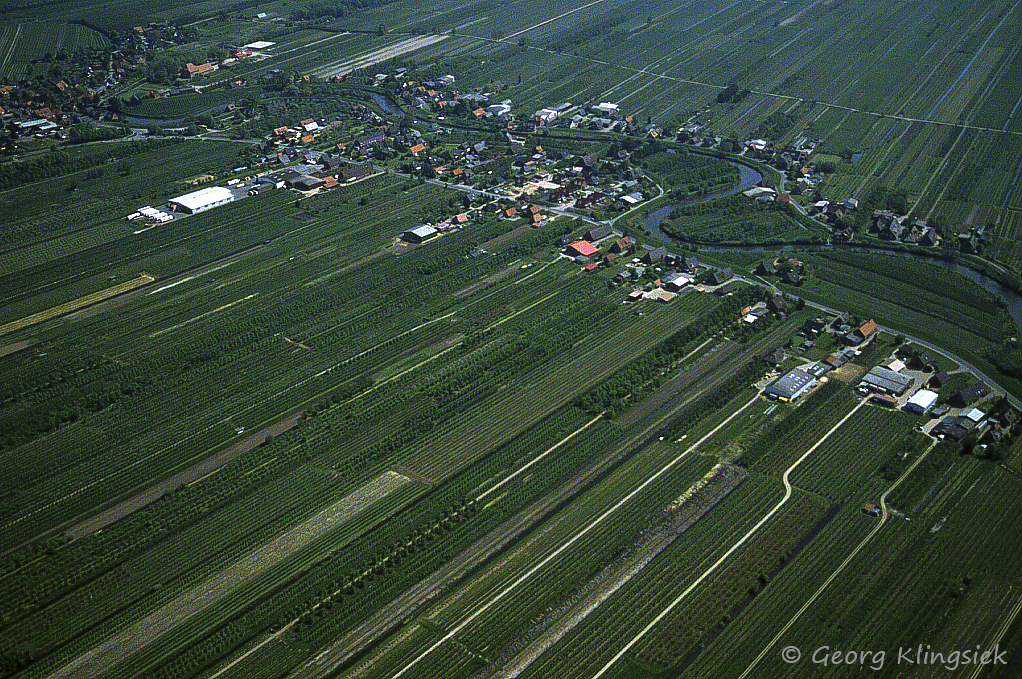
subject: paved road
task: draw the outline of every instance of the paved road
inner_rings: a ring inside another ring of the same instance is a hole
[[[959,356],[941,347],[901,330],[882,325],[878,325],[879,330],[895,335],[901,334],[910,342],[915,343],[956,362],[979,378],[990,388],[992,392],[1005,397],[1013,407],[1022,409],[1022,401],[1008,392],[991,378],[975,366]],[[763,287],[777,292],[776,288],[771,284],[741,276],[735,276],[736,279],[751,285]],[[805,299],[808,306],[836,315],[842,313],[840,310]]]

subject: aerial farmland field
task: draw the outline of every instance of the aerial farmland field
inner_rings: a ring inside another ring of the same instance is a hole
[[[917,2],[849,0],[655,2],[651,0],[242,2],[72,3],[48,0],[0,9],[0,578],[0,679],[690,678],[1015,676],[1022,651],[1022,570],[1019,566],[1022,428],[1022,97],[1022,0]],[[939,652],[939,661],[898,662],[900,648]]]

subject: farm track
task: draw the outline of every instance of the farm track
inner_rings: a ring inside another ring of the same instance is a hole
[[[648,624],[593,676],[593,679],[599,679],[626,653],[656,625],[665,617],[699,585],[704,581],[732,554],[736,551],[785,505],[791,497],[793,488],[789,481],[790,474],[832,434],[840,428],[866,401],[862,400],[841,420],[784,472],[782,478],[785,488],[785,494],[782,500],[744,535],[726,552],[711,565],[680,594],[653,620]]]
[[[887,504],[887,499],[890,494],[922,461],[936,445],[937,441],[933,441],[930,445],[916,460],[885,492],[879,501],[882,511],[881,519],[873,529],[832,573],[828,578],[766,646],[761,652],[737,679],[745,679],[759,662],[773,647],[777,642],[790,628],[855,557],[872,539],[883,526],[890,516]],[[865,403],[863,400],[856,409]]]
[[[180,486],[189,484],[215,472],[225,465],[262,444],[268,436],[276,436],[296,427],[304,410],[303,409],[259,431],[255,432],[241,441],[213,455],[104,511],[74,525],[67,529],[66,535],[72,539],[78,539],[97,531],[152,503]]]
[[[532,664],[644,569],[644,567],[729,495],[749,474],[743,469],[730,466],[724,474],[718,473],[710,481],[691,492],[681,506],[671,509],[667,519],[637,537],[622,555],[607,565],[572,597],[560,606],[542,627],[523,634],[520,641],[512,645],[506,656],[491,663],[489,669],[502,679],[512,679],[528,669]],[[475,677],[485,676],[482,672]]]
[[[625,459],[641,452],[641,448],[652,442],[653,433],[667,424],[684,407],[735,373],[743,360],[731,361],[735,367],[714,372],[720,361],[698,359],[698,368],[683,374],[685,385],[673,384],[673,388],[683,388],[683,392],[673,394],[673,402],[670,406],[655,410],[653,415],[640,419],[635,426],[643,428],[615,446],[613,451],[595,461],[562,485],[526,507],[465,550],[420,584],[397,597],[364,622],[289,676],[311,679],[325,679],[343,665],[347,659],[368,647],[397,626],[422,610],[428,602],[456,584],[462,578],[526,535],[542,520]],[[763,346],[772,346],[795,322],[790,321],[748,347],[740,356],[746,360],[762,353]],[[712,434],[732,418],[727,419]]]
[[[393,472],[388,472],[362,485],[340,500],[319,512],[184,592],[168,603],[119,632],[49,676],[50,678],[96,676],[131,656],[140,652],[147,646],[201,612],[222,602],[249,582],[266,573],[329,532],[338,528],[404,484],[409,483],[409,479]]]

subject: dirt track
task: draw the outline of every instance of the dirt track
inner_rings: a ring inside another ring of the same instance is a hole
[[[74,525],[65,532],[69,538],[76,539],[91,534],[152,503],[178,487],[195,481],[215,471],[261,444],[269,436],[276,436],[296,426],[302,410],[272,425],[252,434],[239,442],[131,497],[104,511]]]
[[[338,75],[343,75],[353,71],[371,66],[375,64],[430,45],[450,37],[446,35],[431,35],[414,37],[357,57],[332,63],[322,67],[313,72],[317,78],[328,78]]]

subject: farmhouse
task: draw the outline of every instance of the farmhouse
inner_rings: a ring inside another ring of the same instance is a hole
[[[206,75],[214,71],[218,70],[218,66],[212,64],[208,62],[198,65],[188,62],[185,67],[189,78],[190,78],[200,75]]]
[[[728,267],[720,270],[714,271],[710,274],[709,282],[714,285],[718,285],[727,282],[733,278],[733,273],[732,268]]]
[[[642,261],[649,265],[662,264],[670,257],[670,253],[663,247],[656,247],[645,254]]]
[[[763,357],[764,362],[774,367],[778,367],[783,362],[785,357],[783,349],[778,348]]]
[[[914,378],[894,372],[886,368],[877,366],[873,368],[865,375],[860,383],[860,388],[892,394],[899,396],[905,392],[914,382]]]
[[[989,393],[988,387],[983,382],[977,382],[966,387],[957,392],[951,397],[950,401],[956,405],[961,407],[965,407],[970,405]]]
[[[805,393],[815,383],[816,378],[796,368],[771,382],[764,390],[763,395],[785,401],[793,401]]]
[[[597,248],[587,241],[583,240],[578,240],[568,245],[567,249],[569,255],[576,256],[590,256],[598,252]]]
[[[234,194],[225,187],[208,187],[197,191],[173,198],[169,202],[173,209],[192,214],[200,212],[225,204],[234,200]]]
[[[878,328],[877,324],[872,319],[860,327],[852,331],[845,336],[846,341],[850,344],[856,345],[860,344],[874,334]]]
[[[437,235],[438,231],[434,227],[427,225],[420,225],[420,226],[407,230],[403,233],[402,238],[407,241],[413,243],[421,243]]]

